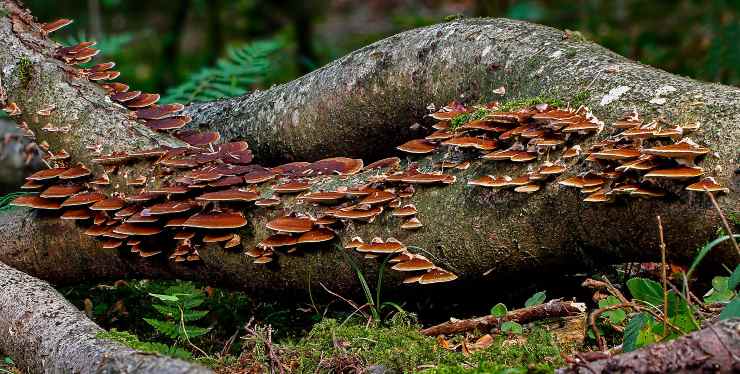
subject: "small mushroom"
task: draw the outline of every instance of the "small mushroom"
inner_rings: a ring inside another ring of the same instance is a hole
[[[212,229],[230,229],[237,228],[247,225],[247,220],[241,213],[235,212],[212,212],[210,213],[198,213],[188,218],[183,224],[184,227]]]
[[[403,229],[408,230],[414,230],[423,227],[423,225],[419,219],[415,217],[411,217],[403,222],[400,227]]]
[[[62,18],[51,22],[42,24],[41,29],[42,33],[46,35],[58,30],[74,22],[72,21],[74,20]]]
[[[436,283],[449,282],[458,279],[456,275],[446,270],[439,268],[434,268],[429,270],[419,278],[418,283],[421,284],[431,284]]]
[[[433,143],[424,139],[415,139],[417,140],[412,140],[401,145],[395,148],[401,151],[408,153],[417,154],[425,154],[430,153],[436,150],[437,146]]]
[[[266,227],[272,230],[283,232],[294,233],[304,233],[310,231],[313,227],[313,222],[308,218],[295,217],[285,216],[273,220],[267,223]]]
[[[674,168],[656,169],[652,170],[645,175],[645,178],[656,178],[679,179],[687,179],[700,176],[704,174],[703,168],[697,167],[679,166]]]
[[[687,187],[686,186],[686,190],[692,191],[703,192],[711,192],[728,193],[729,189],[720,185],[716,181],[713,177],[706,177],[700,181],[692,184]]]
[[[307,243],[315,243],[328,241],[333,239],[335,235],[333,231],[325,228],[316,228],[302,234],[298,237],[297,242],[298,244]]]

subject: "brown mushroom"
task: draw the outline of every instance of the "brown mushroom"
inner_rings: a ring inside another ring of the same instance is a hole
[[[313,184],[309,182],[294,181],[288,182],[278,185],[273,186],[274,192],[279,193],[286,193],[284,194],[292,193],[296,193],[306,191],[310,189]]]
[[[129,108],[133,109],[144,108],[150,106],[154,104],[159,100],[160,96],[159,94],[142,93],[134,99],[128,101],[124,104]]]
[[[656,178],[679,179],[686,179],[700,176],[704,174],[703,168],[697,167],[679,166],[674,168],[656,169],[652,170],[645,175],[645,178]]]
[[[428,270],[434,268],[434,264],[424,257],[419,255],[414,255],[411,259],[397,263],[391,269],[404,272],[413,271]]]
[[[400,227],[403,229],[408,230],[414,230],[423,227],[423,225],[419,219],[415,217],[411,217],[403,222]]]
[[[298,244],[309,243],[315,243],[328,241],[333,239],[335,235],[333,231],[329,229],[323,228],[316,228],[302,234],[298,237],[297,242]]]
[[[202,228],[209,229],[229,229],[238,228],[247,225],[247,220],[241,213],[235,212],[212,212],[210,213],[198,213],[188,218],[183,224],[184,227]]]
[[[77,208],[75,209],[71,209],[66,211],[62,214],[60,218],[64,220],[84,220],[92,218],[92,216],[88,209],[82,208]]]
[[[81,166],[74,167],[67,170],[58,175],[58,178],[66,180],[79,178],[84,177],[91,175],[91,171],[83,165],[79,165]]]
[[[429,270],[424,274],[422,275],[418,281],[419,284],[431,284],[436,283],[449,282],[458,279],[456,275],[450,272],[440,268],[434,268]]]
[[[295,217],[285,216],[273,220],[267,223],[266,226],[268,228],[276,231],[292,233],[304,233],[310,231],[313,227],[313,223],[310,218]]]
[[[96,192],[86,192],[84,193],[76,194],[66,199],[61,205],[63,207],[77,206],[86,205],[92,204],[107,198],[104,194]]]
[[[90,210],[97,211],[116,211],[122,209],[126,204],[124,200],[120,198],[114,197],[95,202],[90,208]]]
[[[200,201],[237,201],[248,202],[258,200],[259,194],[255,192],[250,191],[246,191],[238,189],[230,189],[232,190],[227,190],[205,193],[195,198]]]
[[[43,23],[41,26],[41,30],[44,34],[48,34],[58,30],[74,22],[70,19],[66,19],[62,18],[48,23]]]
[[[436,150],[437,146],[435,144],[424,139],[415,139],[407,142],[395,148],[401,151],[408,153],[417,154],[423,154],[430,153]]]
[[[406,217],[415,215],[417,212],[416,206],[412,204],[408,204],[400,208],[394,209],[391,214],[394,216],[399,217]]]
[[[716,180],[712,177],[706,177],[700,181],[692,184],[687,187],[686,186],[686,190],[692,191],[703,192],[713,192],[728,193],[729,189],[718,184]]]
[[[226,241],[231,240],[234,234],[232,233],[208,233],[204,235],[203,240],[204,243],[211,243],[222,242]]]
[[[359,252],[364,253],[385,254],[398,253],[406,250],[406,246],[401,243],[393,241],[387,241],[385,242],[377,242],[365,243],[361,244],[355,248]]]
[[[148,226],[131,223],[126,222],[114,228],[112,232],[119,234],[138,236],[149,236],[158,234],[162,232],[162,228],[155,226]]]
[[[65,198],[73,195],[79,192],[83,187],[76,185],[53,185],[44,190],[39,196],[43,198]]]
[[[59,201],[55,200],[46,199],[42,197],[34,195],[23,195],[14,199],[14,200],[9,204],[13,206],[28,207],[36,209],[51,210],[56,210],[61,209],[62,205]]]

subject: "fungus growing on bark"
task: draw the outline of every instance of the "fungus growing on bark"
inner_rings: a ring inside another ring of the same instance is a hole
[[[424,139],[415,139],[407,142],[395,148],[403,152],[415,154],[425,154],[430,153],[436,150],[437,148],[436,144],[433,143]]]
[[[423,225],[419,219],[415,217],[411,217],[403,222],[400,227],[403,229],[408,230],[414,230],[423,227]]]
[[[403,176],[401,179],[402,182],[416,184],[429,184],[438,183],[451,184],[456,181],[456,177],[451,175],[442,174],[433,173],[435,174],[420,173],[416,173],[407,176]]]
[[[220,233],[216,232],[218,233],[208,233],[203,236],[203,242],[205,243],[209,243],[224,242],[229,240],[233,238],[234,233]]]
[[[73,195],[80,191],[83,187],[76,185],[53,185],[44,190],[39,196],[43,198],[65,198]]]
[[[195,207],[192,201],[168,201],[162,203],[156,204],[143,210],[140,214],[150,216],[156,215],[177,214],[186,212]]]
[[[456,146],[462,148],[468,148],[468,147],[486,151],[495,149],[497,144],[496,140],[477,137],[467,136],[457,136],[442,142],[441,145]]]
[[[126,204],[124,200],[116,197],[112,197],[104,200],[101,200],[93,204],[89,209],[95,211],[116,211],[122,209]]]
[[[170,117],[184,109],[184,105],[177,103],[171,103],[173,104],[168,104],[151,106],[146,108],[139,109],[132,113],[131,115],[133,118],[145,120],[159,120],[164,119]]]
[[[372,205],[385,203],[390,201],[396,198],[396,194],[386,191],[380,190],[371,193],[361,200],[358,204],[367,204]]]
[[[257,258],[253,261],[253,263],[258,264],[265,264],[269,263],[273,261],[273,258],[270,256],[265,255]]]
[[[606,182],[602,177],[595,176],[588,173],[585,175],[572,177],[561,181],[560,180],[559,184],[564,186],[580,188],[589,187],[594,187],[602,185]]]
[[[354,249],[362,253],[387,254],[398,253],[406,250],[406,246],[399,242],[393,241],[389,241],[383,242],[378,242],[362,243]]]
[[[718,184],[714,178],[710,177],[706,177],[701,180],[686,187],[686,190],[700,192],[711,192],[728,193],[729,189]]]
[[[40,28],[42,33],[46,35],[58,30],[74,22],[74,21],[70,19],[66,19],[62,18],[51,22],[41,24]]]
[[[424,257],[419,255],[413,255],[410,259],[400,262],[390,268],[397,271],[407,272],[412,271],[419,271],[432,269],[435,267],[434,264]]]
[[[362,160],[343,157],[334,157],[332,158],[323,159],[313,163],[308,167],[307,171],[310,171],[310,175],[328,175],[332,174],[343,175],[353,175],[362,170],[364,165]]]
[[[241,236],[238,234],[233,234],[231,238],[224,244],[224,248],[227,249],[235,247],[241,244]]]
[[[267,223],[266,227],[272,230],[283,232],[294,233],[302,233],[310,231],[313,227],[313,223],[310,218],[295,217],[285,216],[273,220]]]
[[[659,146],[642,150],[642,153],[645,154],[668,158],[681,159],[686,160],[692,163],[695,158],[709,153],[709,149],[695,144],[688,139],[684,139],[683,141],[671,145]]]
[[[188,227],[210,229],[232,229],[241,227],[247,225],[247,220],[241,213],[235,212],[213,212],[209,213],[198,213],[188,218],[181,226]]]
[[[513,162],[528,162],[537,159],[537,154],[532,152],[521,151],[512,156],[509,160]]]
[[[418,284],[427,284],[440,283],[453,281],[458,278],[456,275],[446,270],[439,268],[434,268],[429,270],[421,276],[418,280]]]
[[[142,93],[135,98],[125,102],[124,105],[131,109],[145,108],[154,104],[160,99],[160,95],[158,94]]]
[[[525,184],[527,185],[523,185],[515,187],[514,190],[515,192],[524,193],[532,193],[536,192],[540,190],[540,186],[537,184]]]
[[[230,189],[232,190],[227,190],[212,192],[205,193],[195,198],[200,201],[237,201],[248,202],[257,200],[259,198],[259,194],[255,192],[250,191],[246,191],[238,189]]]
[[[615,149],[608,149],[602,150],[598,152],[592,152],[589,156],[597,159],[608,160],[627,160],[637,158],[641,155],[640,151],[635,149],[627,148],[619,148]]]
[[[267,207],[279,205],[281,201],[279,198],[273,198],[260,199],[255,201],[255,205],[261,207]]]
[[[403,207],[394,209],[391,214],[394,216],[399,217],[406,217],[415,215],[417,212],[416,206],[412,204],[408,204],[404,206]]]
[[[53,179],[57,177],[61,174],[67,170],[67,168],[53,168],[49,169],[45,169],[34,173],[26,178],[26,180],[33,181],[45,181]]]
[[[314,203],[333,204],[338,202],[346,197],[346,193],[339,192],[335,191],[329,191],[325,192],[314,192],[299,196],[299,199],[308,202]]]
[[[274,234],[261,241],[258,245],[261,247],[267,247],[272,248],[290,246],[298,244],[298,238],[288,234]]]
[[[141,91],[127,91],[125,92],[121,92],[115,93],[110,96],[111,100],[121,103],[125,103],[134,99],[138,98],[142,93]]]
[[[374,219],[377,216],[382,213],[383,209],[381,206],[375,206],[367,210],[351,208],[349,209],[341,209],[331,212],[330,215],[342,219],[350,219],[365,220],[369,221]]]
[[[66,199],[61,205],[62,207],[79,206],[92,204],[107,198],[104,194],[96,192],[87,192],[74,195]]]
[[[92,218],[92,216],[89,210],[84,208],[76,208],[67,210],[62,214],[60,218],[64,220],[84,220]]]
[[[67,180],[80,178],[85,177],[91,175],[91,171],[83,165],[82,165],[68,169],[60,174],[58,174],[58,178]]]
[[[119,234],[129,235],[136,236],[149,236],[158,234],[162,232],[162,228],[155,226],[142,225],[133,223],[126,222],[114,228],[113,227],[113,232]]]
[[[297,242],[298,244],[309,243],[315,243],[329,241],[333,239],[335,235],[333,231],[329,229],[323,228],[316,228],[302,234],[298,237]]]
[[[23,207],[28,207],[36,209],[49,210],[56,210],[61,209],[62,205],[58,200],[47,199],[36,195],[23,195],[14,199],[9,205]]]
[[[150,129],[160,131],[181,129],[182,128],[192,121],[192,117],[185,115],[178,116],[173,116],[166,118],[145,121],[145,125]]]
[[[364,167],[365,170],[369,170],[385,168],[395,169],[400,166],[400,158],[396,157],[391,157],[376,161]]]
[[[656,169],[652,170],[645,175],[645,178],[655,178],[678,179],[687,179],[697,177],[703,175],[704,173],[703,169],[699,167],[678,166],[678,167],[660,169]]]

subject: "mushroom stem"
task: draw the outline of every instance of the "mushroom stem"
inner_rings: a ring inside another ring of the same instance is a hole
[[[730,226],[720,206],[714,197],[712,192],[707,192],[708,195],[714,207],[718,213],[722,223],[738,255],[740,255],[740,247],[734,237]]]

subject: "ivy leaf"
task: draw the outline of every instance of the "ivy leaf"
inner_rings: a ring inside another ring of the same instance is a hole
[[[514,321],[505,321],[501,326],[501,331],[503,332],[515,334],[522,334],[523,332],[523,327],[518,323]]]
[[[728,283],[728,289],[733,290],[737,289],[738,285],[740,285],[740,264],[738,264],[733,272],[729,278]]]
[[[720,320],[725,320],[727,319],[740,317],[740,298],[736,297],[733,301],[726,305],[720,314],[719,317]]]
[[[505,317],[508,311],[506,306],[502,303],[498,303],[491,309],[490,314],[495,317],[497,318],[501,318]]]
[[[530,298],[525,301],[525,307],[528,307],[537,305],[541,304],[545,301],[546,297],[546,292],[544,291],[540,291],[531,296]]]
[[[149,295],[160,300],[168,302],[176,302],[180,300],[177,296],[171,295],[159,294],[149,293]]]
[[[640,313],[631,319],[626,326],[624,334],[623,347],[624,352],[630,352],[656,341],[658,338],[653,331],[654,321],[651,316],[644,313]]]
[[[662,305],[663,301],[663,290],[661,285],[657,282],[650,279],[642,278],[633,278],[627,281],[627,285],[633,298],[646,302],[654,306]]]

